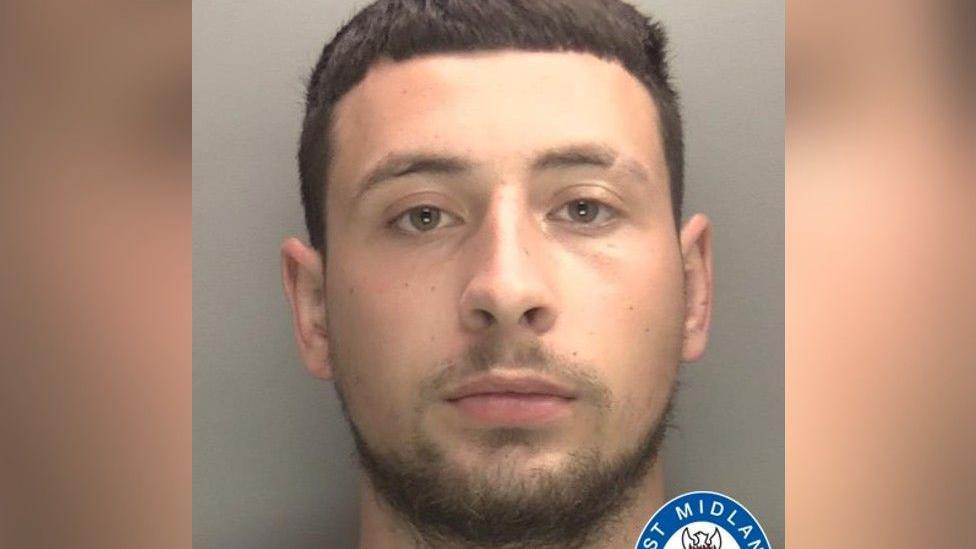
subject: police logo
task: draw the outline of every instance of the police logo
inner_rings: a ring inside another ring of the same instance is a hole
[[[716,492],[698,491],[684,494],[673,499],[660,508],[646,524],[636,544],[634,549],[770,549],[767,537],[755,517],[743,506],[733,499]]]
[[[717,526],[711,535],[701,531],[695,533],[691,535],[688,528],[684,528],[682,532],[681,541],[683,549],[721,549],[722,545],[721,533]]]

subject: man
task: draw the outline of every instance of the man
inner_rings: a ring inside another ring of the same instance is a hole
[[[362,462],[361,547],[632,547],[644,523],[665,500],[659,451],[680,362],[696,360],[705,348],[711,308],[711,238],[708,218],[697,214],[681,224],[683,138],[676,95],[669,82],[663,29],[619,0],[381,0],[360,11],[325,48],[310,80],[299,160],[310,247],[292,238],[282,247],[284,285],[293,310],[296,341],[312,375],[334,380]]]

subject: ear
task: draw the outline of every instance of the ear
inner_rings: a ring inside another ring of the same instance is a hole
[[[318,251],[306,245],[296,238],[289,238],[281,245],[281,267],[284,290],[291,306],[296,343],[307,369],[313,376],[324,379],[331,379],[333,372],[329,362],[328,337],[325,327],[326,311],[325,304],[323,266],[321,256]]]
[[[683,261],[685,288],[686,312],[682,353],[682,360],[688,362],[698,360],[704,352],[707,344],[712,305],[712,248],[711,225],[709,219],[702,214],[696,214],[685,223],[680,235],[680,239]]]

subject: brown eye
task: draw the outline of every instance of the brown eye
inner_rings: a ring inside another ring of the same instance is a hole
[[[600,211],[600,205],[594,201],[586,200],[575,200],[566,204],[567,212],[571,220],[583,223],[590,223],[595,220]]]
[[[436,208],[428,206],[421,206],[410,210],[409,215],[410,222],[413,227],[420,231],[426,231],[436,227],[439,223],[441,216],[441,211]]]
[[[423,232],[429,232],[435,229],[451,226],[461,221],[451,214],[437,207],[428,205],[421,205],[406,210],[390,223],[392,226],[403,232],[415,234]]]
[[[574,225],[581,229],[593,229],[605,227],[614,222],[618,216],[617,210],[601,201],[588,198],[577,198],[564,203],[548,215],[551,219]]]

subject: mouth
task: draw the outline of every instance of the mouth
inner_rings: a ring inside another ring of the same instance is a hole
[[[469,380],[448,393],[444,400],[464,417],[477,423],[496,425],[523,426],[548,423],[569,415],[578,396],[572,389],[551,380],[532,374],[495,372]]]

